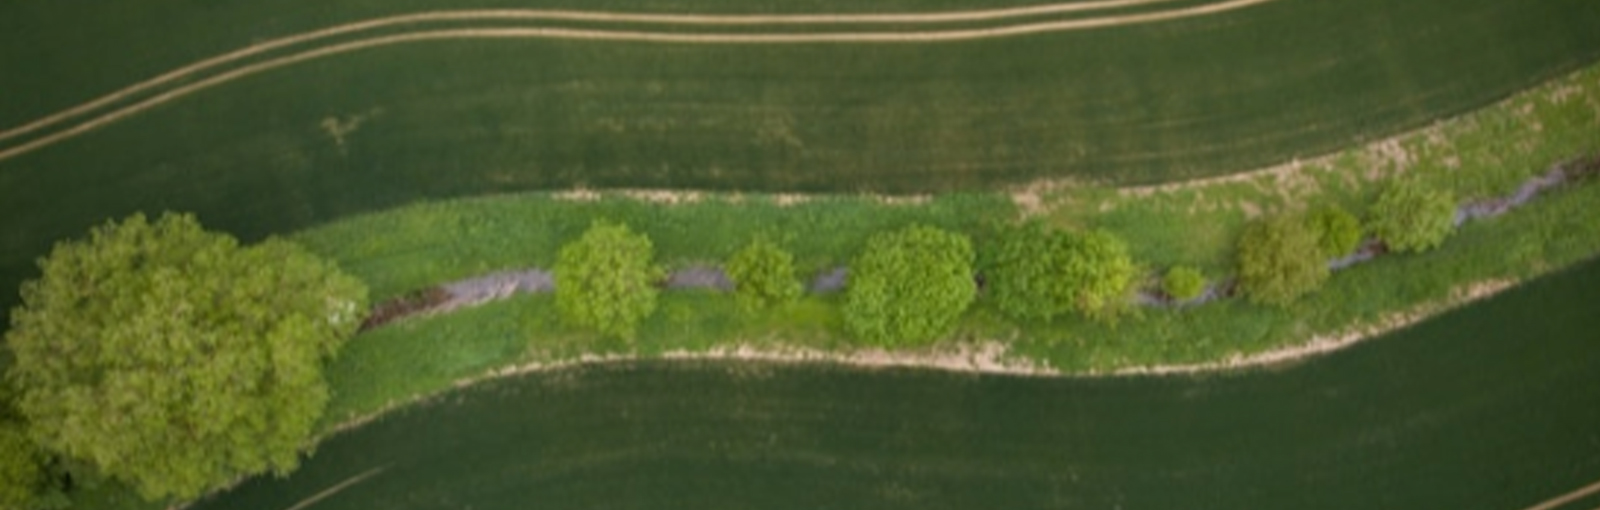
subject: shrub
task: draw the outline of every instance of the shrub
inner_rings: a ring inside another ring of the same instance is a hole
[[[1164,292],[1173,299],[1180,301],[1187,301],[1199,297],[1205,290],[1206,281],[1201,273],[1196,269],[1185,266],[1176,266],[1169,269],[1162,282]]]
[[[843,312],[844,321],[853,334],[866,341],[885,346],[931,342],[951,332],[956,318],[972,303],[976,293],[972,268],[974,253],[969,239],[961,235],[926,226],[913,226],[902,230],[878,234],[869,239],[866,248],[852,263]]]
[[[141,214],[94,229],[89,240],[61,243],[40,264],[42,278],[24,284],[7,339],[16,358],[10,374],[19,392],[17,406],[30,423],[33,437],[46,449],[89,464],[106,475],[126,481],[147,498],[191,498],[244,476],[271,470],[281,474],[293,469],[329,396],[321,367],[356,330],[366,309],[366,287],[297,246],[275,239],[246,248],[227,235],[204,231],[192,216],[167,214],[151,224]]]
[[[603,334],[632,339],[638,322],[655,311],[658,291],[653,284],[663,276],[661,270],[652,264],[653,245],[647,237],[633,232],[624,225],[596,221],[581,237],[560,249],[554,271],[557,307],[563,319],[575,326],[594,329]]]
[[[1238,244],[1240,284],[1251,301],[1260,304],[1286,306],[1301,296],[1316,289],[1328,279],[1329,271],[1316,234],[1304,228],[1302,222],[1290,216],[1279,216],[1248,224]]]
[[[802,291],[801,283],[795,276],[792,255],[767,239],[758,239],[734,254],[727,264],[728,275],[735,285],[735,296],[742,308],[748,310],[789,303],[798,298]]]
[[[988,263],[988,292],[1001,311],[1014,318],[1049,320],[1073,310],[1096,319],[1110,318],[1126,307],[1128,295],[1137,272],[1124,242],[1109,233],[1097,232],[1078,234],[1048,230],[1039,223],[1028,223],[1004,233]]]
[[[1351,254],[1360,244],[1363,234],[1359,220],[1344,209],[1336,206],[1330,206],[1313,210],[1307,218],[1308,225],[1317,234],[1319,246],[1325,258],[1338,258]]]
[[[1453,230],[1456,210],[1455,199],[1449,192],[1424,188],[1421,184],[1408,180],[1399,182],[1385,190],[1371,210],[1369,229],[1391,249],[1401,252],[1421,252],[1438,247]]]

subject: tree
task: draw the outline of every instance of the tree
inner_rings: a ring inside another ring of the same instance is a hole
[[[1453,230],[1456,210],[1455,198],[1448,192],[1428,189],[1415,181],[1406,180],[1399,182],[1385,190],[1372,209],[1368,228],[1391,249],[1401,252],[1422,252],[1438,247]]]
[[[974,253],[969,239],[962,235],[924,226],[913,226],[897,231],[877,234],[868,240],[866,248],[852,263],[843,314],[846,325],[857,337],[882,346],[893,346],[930,342],[950,333],[956,319],[972,303],[976,293],[972,268]]]
[[[1052,320],[1055,316],[1074,311],[1096,319],[1108,318],[1125,309],[1137,270],[1124,242],[1106,232],[1072,233],[1047,230],[1042,224],[1034,222],[1014,228],[1002,235],[986,271],[989,292],[1002,312],[1015,318]]]
[[[1100,230],[1084,234],[1071,244],[1070,256],[1066,260],[1064,275],[1076,288],[1073,305],[1076,310],[1092,319],[1109,319],[1126,309],[1131,288],[1138,271],[1129,254],[1126,244],[1112,234]]]
[[[34,443],[26,435],[21,424],[9,421],[0,422],[0,510],[32,510],[38,506],[47,483],[46,472],[42,467],[44,459]]]
[[[768,239],[758,239],[734,254],[728,262],[727,273],[735,285],[736,297],[742,308],[749,310],[792,302],[800,296],[802,289],[801,283],[796,279],[793,264],[793,256]]]
[[[43,276],[22,286],[23,305],[13,311],[13,326],[6,338],[16,357],[10,375],[19,392],[18,408],[29,419],[31,434],[45,449],[90,465],[103,474],[129,483],[147,498],[191,498],[242,476],[271,470],[281,474],[291,471],[329,397],[321,367],[357,329],[366,308],[366,287],[295,245],[275,239],[244,248],[228,235],[204,231],[193,216],[166,214],[153,224],[140,215],[93,229],[89,240],[60,243],[40,264]]]
[[[1359,246],[1363,233],[1358,219],[1340,207],[1330,206],[1314,210],[1307,218],[1307,222],[1318,237],[1318,243],[1325,258],[1339,258],[1350,254]]]
[[[1247,225],[1238,245],[1240,283],[1249,298],[1255,303],[1286,306],[1303,295],[1317,288],[1327,279],[1329,272],[1325,258],[1315,233],[1303,227],[1303,222],[1291,216],[1278,216]]]
[[[1196,269],[1185,266],[1176,266],[1169,269],[1165,275],[1162,282],[1164,292],[1173,299],[1180,301],[1187,301],[1199,297],[1205,290],[1206,281],[1201,273]]]
[[[577,240],[561,248],[554,270],[557,306],[563,318],[574,325],[594,329],[606,335],[631,339],[635,333],[637,323],[655,311],[658,291],[654,285],[663,275],[660,269],[652,264],[653,245],[647,237],[633,232],[626,226],[597,221]]]

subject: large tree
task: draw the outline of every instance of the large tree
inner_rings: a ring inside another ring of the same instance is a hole
[[[962,235],[924,226],[913,226],[901,230],[877,234],[870,238],[865,249],[852,263],[843,314],[846,325],[857,337],[882,346],[895,346],[932,342],[951,332],[956,319],[972,303],[976,293],[973,275],[974,252],[969,239]]]
[[[365,286],[294,244],[275,239],[246,248],[227,235],[205,231],[192,216],[167,214],[153,223],[140,215],[93,229],[88,240],[60,243],[40,264],[43,276],[22,286],[23,305],[15,310],[7,340],[16,357],[10,375],[20,393],[17,406],[29,420],[31,435],[45,448],[93,466],[106,475],[126,481],[147,498],[190,498],[242,476],[271,470],[283,474],[293,469],[327,400],[328,391],[320,369],[359,325],[367,303]]]
[[[45,468],[45,455],[27,435],[22,422],[9,419],[0,419],[0,510],[37,510],[41,508],[57,508],[65,506],[59,491],[50,483],[49,476]]]
[[[652,264],[653,245],[647,237],[633,232],[624,225],[596,221],[583,235],[560,250],[554,271],[558,309],[566,321],[577,326],[595,329],[603,334],[626,338],[633,337],[638,322],[655,311],[658,291],[654,285],[662,276],[661,270]]]
[[[1110,318],[1125,309],[1137,271],[1125,243],[1110,233],[1098,231],[1082,233],[1049,230],[1039,223],[1029,223],[1006,231],[997,244],[986,271],[989,293],[1003,313],[1017,318],[1050,320],[1059,315],[1074,311],[1095,319]]]
[[[1305,220],[1294,216],[1282,215],[1250,223],[1238,242],[1239,283],[1251,301],[1261,304],[1285,306],[1307,293],[1319,287],[1329,276],[1327,261],[1317,233],[1305,227]]]
[[[1369,229],[1391,249],[1401,252],[1421,252],[1438,247],[1453,230],[1456,207],[1453,195],[1446,191],[1429,189],[1414,180],[1403,180],[1386,189],[1381,195],[1370,211]]]

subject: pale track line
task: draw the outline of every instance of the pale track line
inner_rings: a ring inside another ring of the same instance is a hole
[[[1523,510],[1550,510],[1600,491],[1600,481],[1591,484],[1568,493],[1551,499]]]
[[[924,43],[962,41],[1141,24],[1208,15],[1259,5],[1278,0],[1232,0],[1227,2],[1161,12],[972,29],[913,32],[786,33],[780,34],[716,33],[702,34],[661,32],[544,28],[454,29],[385,36],[339,44],[250,65],[182,87],[92,119],[66,130],[0,152],[1,161],[56,143],[181,97],[250,75],[313,59],[375,47],[434,40],[497,39],[546,39],[698,44]],[[95,101],[110,102],[122,97]]]
[[[372,469],[348,479],[314,495],[285,510],[302,510],[353,485],[354,485],[380,473],[386,469],[386,466]]]
[[[267,41],[189,65],[16,128],[0,132],[0,141],[25,134],[196,72],[288,46],[356,32],[408,24],[441,21],[547,20],[566,21],[700,25],[745,25],[864,24],[892,23],[911,24],[942,23],[965,21],[985,21],[1017,17],[1112,9],[1175,1],[1171,0],[1105,0],[997,9],[938,13],[894,14],[732,15],[641,14],[595,11],[547,10],[487,10],[437,11],[395,16],[345,24]]]

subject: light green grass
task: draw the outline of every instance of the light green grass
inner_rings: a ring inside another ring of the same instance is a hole
[[[828,199],[783,207],[758,196],[663,205],[616,197],[596,202],[574,202],[543,195],[519,195],[414,206],[328,225],[293,237],[371,281],[382,297],[490,269],[547,265],[559,243],[575,237],[593,216],[623,221],[655,238],[663,263],[716,262],[755,235],[790,232],[786,242],[808,271],[845,263],[870,233],[916,221],[973,234],[981,249],[993,226],[1019,218],[1006,197],[972,195],[942,198],[918,205],[888,205],[869,198]],[[1005,341],[1016,354],[1074,374],[1145,365],[1209,362],[1289,346],[1421,305],[1449,299],[1464,286],[1489,280],[1522,279],[1564,267],[1600,253],[1600,224],[1589,220],[1600,207],[1600,183],[1583,181],[1552,192],[1502,217],[1468,223],[1438,250],[1424,254],[1390,256],[1337,273],[1324,288],[1286,309],[1263,308],[1237,299],[1179,310],[1144,309],[1111,325],[1070,317],[1050,323],[1018,323],[1004,318],[980,298],[950,341]],[[1250,201],[1263,214],[1334,202],[1358,211],[1395,175],[1415,176],[1467,199],[1501,195],[1560,161],[1600,151],[1600,68],[1593,68],[1535,89],[1496,106],[1377,147],[1354,150],[1309,164],[1294,177],[1253,179],[1143,196],[1123,195],[1111,188],[1083,186],[1046,193],[1045,217],[1062,225],[1107,228],[1127,238],[1153,276],[1170,263],[1199,264],[1217,277],[1230,271],[1230,246]],[[848,349],[855,345],[840,328],[837,297],[808,297],[792,308],[740,315],[731,296],[699,291],[665,293],[660,311],[645,322],[635,343],[608,340],[561,325],[549,296],[522,297],[448,315],[407,321],[358,336],[329,373],[337,392],[326,424],[375,410],[390,399],[436,391],[453,381],[512,363],[572,359],[584,354],[654,354],[675,350],[703,351],[730,344]],[[1393,159],[1397,149],[1413,156],[1402,164]]]
[[[695,263],[720,263],[759,235],[778,241],[794,254],[797,271],[806,276],[846,263],[873,233],[919,223],[970,233],[982,233],[988,225],[1014,216],[1015,208],[1006,197],[995,195],[944,195],[921,204],[889,205],[873,198],[817,198],[781,206],[779,198],[764,196],[737,198],[722,196],[680,205],[660,205],[611,194],[594,201],[564,199],[548,194],[531,194],[418,204],[376,214],[357,216],[291,236],[313,251],[338,261],[345,269],[368,283],[374,298],[379,300],[447,281],[504,269],[552,266],[560,246],[581,234],[597,218],[626,224],[651,238],[659,260],[669,268]]]

